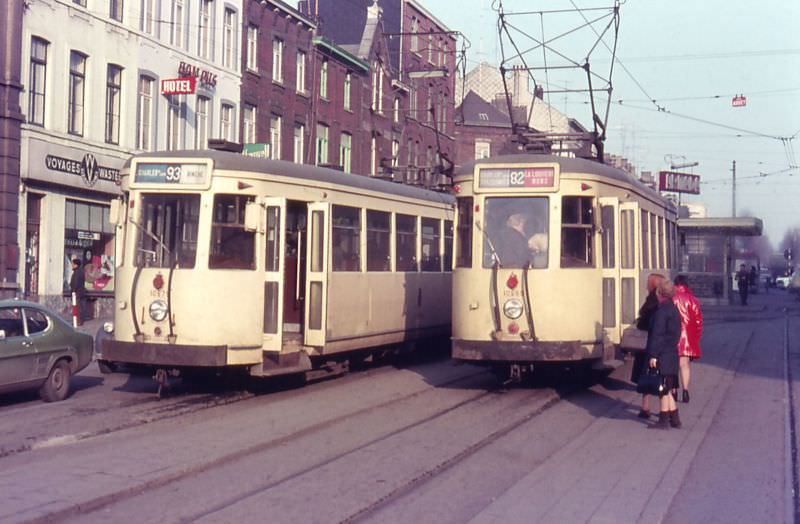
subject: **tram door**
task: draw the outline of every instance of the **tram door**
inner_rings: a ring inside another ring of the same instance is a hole
[[[329,259],[330,232],[330,204],[325,202],[316,202],[308,204],[307,250],[307,257],[306,264],[307,270],[304,335],[304,344],[311,346],[324,346],[326,336],[327,298],[327,279]]]
[[[637,234],[639,230],[637,226],[637,221],[640,214],[638,204],[634,202],[624,202],[619,204],[619,234],[620,298],[620,322],[623,327],[634,323],[638,309],[639,271],[639,266]]]
[[[305,310],[304,311],[306,283],[306,257],[307,243],[306,238],[307,206],[305,202],[289,200],[287,204],[286,215],[286,250],[284,260],[284,283],[283,320],[284,340],[287,336],[296,337],[301,337]]]
[[[286,199],[281,197],[269,197],[264,200],[266,215],[264,305],[263,338],[263,349],[270,351],[281,351],[283,341],[283,296],[285,291],[283,283],[284,259],[286,241],[284,232],[286,220]]]
[[[603,197],[599,198],[600,212],[601,242],[602,272],[602,324],[608,339],[614,342],[619,342],[620,324],[620,285],[619,254],[618,249],[619,243],[617,223],[617,218],[619,203],[617,198]]]

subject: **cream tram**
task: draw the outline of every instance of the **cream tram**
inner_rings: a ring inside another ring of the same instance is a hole
[[[103,370],[112,372],[118,363],[152,366],[159,380],[188,370],[233,368],[257,376],[307,372],[345,362],[348,356],[380,346],[410,344],[422,338],[449,336],[454,199],[447,194],[317,167],[247,157],[219,151],[186,151],[144,154],[131,159],[122,174],[123,198],[112,205],[111,220],[116,225],[117,259],[113,336],[103,342],[99,359]]]
[[[453,286],[453,322],[452,357],[457,360],[490,365],[515,380],[539,363],[571,363],[612,364],[623,329],[633,323],[645,295],[646,276],[652,272],[668,274],[676,264],[677,216],[674,204],[621,170],[589,160],[534,154],[519,154],[479,160],[462,168],[455,177],[457,202],[455,263]]]

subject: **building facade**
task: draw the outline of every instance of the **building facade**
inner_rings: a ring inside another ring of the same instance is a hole
[[[208,138],[216,136],[237,140],[241,75],[239,71],[241,16],[241,1],[189,0],[147,0],[123,2],[116,0],[31,0],[24,11],[21,49],[23,94],[21,104],[26,119],[21,125],[21,151],[17,242],[20,246],[18,283],[22,295],[63,311],[69,304],[70,259],[81,259],[88,293],[96,315],[113,303],[115,264],[115,230],[108,220],[110,200],[119,196],[119,171],[132,153],[161,149],[206,148]],[[172,94],[170,79],[194,77],[194,93]]]

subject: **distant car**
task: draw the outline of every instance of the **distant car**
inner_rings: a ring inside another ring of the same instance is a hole
[[[789,276],[780,276],[775,278],[775,286],[778,288],[787,288],[793,277]]]
[[[85,368],[92,361],[93,347],[93,338],[89,335],[79,332],[53,312],[36,303],[13,300],[2,300],[0,304],[0,393],[37,388],[42,399],[47,402],[60,401],[68,396],[71,376]]]

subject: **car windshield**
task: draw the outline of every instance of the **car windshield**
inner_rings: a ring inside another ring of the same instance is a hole
[[[533,268],[547,268],[547,257],[549,242],[548,236],[549,224],[548,201],[547,197],[496,197],[486,199],[484,207],[483,254],[483,268],[491,268],[495,261],[503,268],[521,268],[529,264]]]

